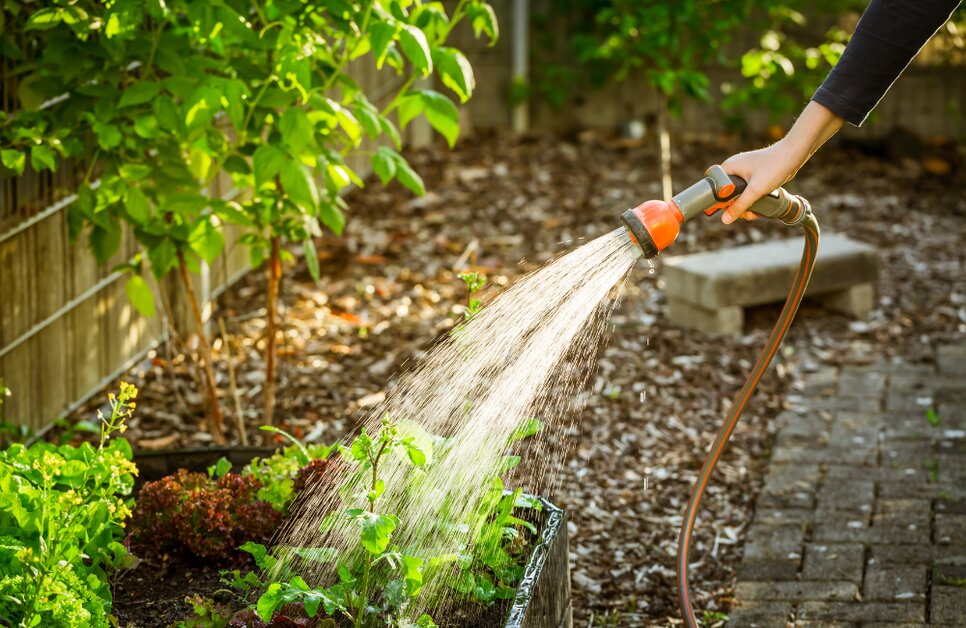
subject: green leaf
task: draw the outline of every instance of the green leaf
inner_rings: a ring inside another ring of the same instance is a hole
[[[151,173],[152,169],[149,165],[129,163],[120,166],[118,170],[121,178],[130,181],[141,181]]]
[[[384,185],[388,184],[396,175],[396,160],[398,156],[394,151],[385,147],[380,147],[372,157],[372,165],[373,169]]]
[[[379,113],[367,102],[357,102],[353,109],[357,119],[368,136],[374,140],[378,138],[381,133],[381,126],[379,118]]]
[[[152,100],[159,92],[161,87],[159,83],[143,81],[141,81],[126,88],[122,93],[118,106],[120,108],[141,104]]]
[[[412,25],[404,24],[399,34],[399,40],[404,54],[413,65],[416,70],[422,72],[423,76],[429,76],[433,69],[433,64],[431,52],[425,34],[420,29]]]
[[[140,117],[135,121],[134,128],[136,134],[140,137],[146,139],[151,139],[157,137],[160,133],[158,119],[153,115],[145,115]]]
[[[272,582],[256,603],[256,612],[263,621],[267,622],[271,621],[272,616],[277,607],[282,603],[283,592],[282,592],[280,583]]]
[[[287,160],[280,173],[280,181],[288,197],[303,210],[313,215],[317,213],[319,201],[319,193],[316,185],[306,168],[296,161]]]
[[[423,196],[426,192],[424,184],[421,178],[409,165],[404,159],[400,156],[396,163],[396,177],[398,181],[417,196]]]
[[[471,66],[468,60],[459,50],[452,48],[438,48],[433,50],[433,58],[436,70],[443,83],[456,93],[462,103],[468,102],[475,88],[475,77]]]
[[[94,255],[98,262],[105,263],[119,248],[121,237],[121,233],[119,225],[115,222],[110,222],[105,226],[94,224],[91,230],[89,238],[89,244]]]
[[[400,127],[405,128],[411,120],[415,118],[424,112],[426,108],[426,104],[419,91],[409,91],[400,101],[397,110]]]
[[[345,217],[339,208],[332,202],[325,202],[320,205],[319,212],[319,218],[323,223],[327,227],[337,235],[341,235],[345,225]]]
[[[153,295],[150,288],[145,280],[139,275],[130,275],[125,284],[125,290],[129,300],[135,308],[142,316],[149,317],[153,317],[155,313],[155,303]]]
[[[459,113],[454,103],[447,96],[432,90],[424,90],[419,93],[425,105],[425,114],[432,127],[445,137],[451,149],[454,145],[459,134]]]
[[[232,467],[232,463],[226,458],[223,456],[221,456],[213,467],[214,473],[214,477],[220,478],[226,475],[230,471]]]
[[[394,23],[386,21],[381,21],[374,24],[370,30],[369,37],[372,50],[376,58],[376,65],[378,69],[381,69],[385,61],[388,49],[395,37],[398,31],[398,26]]]
[[[219,228],[214,225],[209,219],[204,219],[198,223],[192,231],[189,238],[189,242],[191,249],[207,262],[211,262],[218,257],[224,246],[224,238]]]
[[[256,187],[260,187],[264,184],[273,180],[275,176],[279,174],[287,161],[285,154],[275,146],[269,144],[265,144],[257,149],[253,156],[253,162],[255,174]]]
[[[937,412],[933,409],[928,409],[926,413],[926,418],[928,423],[933,426],[938,426],[940,423],[940,418]]]
[[[3,165],[14,172],[18,176],[22,175],[24,171],[26,163],[26,153],[11,149],[3,149],[0,153],[0,160],[2,160]]]
[[[31,148],[31,165],[34,170],[38,172],[44,169],[48,169],[52,171],[56,170],[56,157],[53,151],[48,147],[44,145],[36,145]]]
[[[95,122],[93,126],[93,130],[97,138],[99,146],[105,150],[110,150],[117,147],[121,141],[121,134],[119,130],[115,125],[99,122]]]
[[[320,272],[318,254],[315,247],[314,242],[311,238],[308,238],[303,241],[303,252],[307,267],[311,276],[316,283],[318,283],[320,279]]]
[[[361,543],[365,550],[374,555],[380,554],[388,548],[392,534],[399,523],[399,519],[392,515],[385,515],[365,512],[360,517],[362,526]]]
[[[315,129],[303,110],[297,107],[289,107],[282,115],[279,121],[279,126],[283,140],[287,146],[291,155],[296,157],[312,138]]]
[[[407,594],[411,597],[415,597],[419,595],[423,581],[423,575],[422,573],[423,559],[413,556],[402,555],[401,559],[406,585]]]
[[[45,30],[53,28],[62,22],[64,14],[64,9],[57,7],[49,7],[38,10],[31,15],[24,28],[25,31],[36,30]]]
[[[496,15],[493,8],[486,2],[473,2],[467,9],[467,14],[470,19],[474,32],[477,38],[484,33],[488,36],[490,46],[495,45],[499,38],[499,29]]]
[[[422,614],[416,621],[416,628],[439,628],[438,626],[428,614]]]
[[[139,187],[135,186],[128,186],[124,198],[124,206],[130,218],[139,224],[143,224],[149,220],[151,213],[149,201]]]

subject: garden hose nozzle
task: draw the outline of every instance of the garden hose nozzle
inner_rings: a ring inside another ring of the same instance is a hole
[[[641,248],[646,258],[651,259],[675,241],[680,229],[680,224],[701,213],[711,215],[730,206],[746,187],[746,181],[740,177],[727,174],[720,165],[713,165],[705,172],[705,177],[674,196],[669,202],[650,200],[622,214],[621,219],[630,232],[632,238]],[[789,225],[799,225],[810,210],[807,201],[801,197],[790,194],[781,187],[755,202],[748,210],[760,216],[779,219]]]

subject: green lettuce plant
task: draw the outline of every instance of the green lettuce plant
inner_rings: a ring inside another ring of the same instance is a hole
[[[132,503],[129,498],[137,471],[132,461],[129,442],[117,436],[126,430],[126,421],[135,409],[136,388],[122,382],[119,394],[109,396],[111,411],[107,417],[98,411],[100,430],[98,444],[58,445],[42,442],[29,446],[15,443],[0,453],[0,616],[8,626],[108,626],[112,600],[108,577],[111,572],[137,563],[121,542]]]

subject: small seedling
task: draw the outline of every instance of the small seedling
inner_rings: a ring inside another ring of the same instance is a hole
[[[725,613],[718,611],[704,611],[701,620],[702,627],[709,628],[722,625],[729,620],[729,616]]]
[[[466,285],[467,291],[467,301],[464,312],[464,318],[465,322],[469,322],[481,309],[481,301],[473,296],[482,289],[486,284],[484,276],[477,272],[464,272],[459,275]]]
[[[929,424],[933,426],[938,426],[940,422],[940,418],[938,414],[935,410],[930,408],[926,412],[926,419]]]

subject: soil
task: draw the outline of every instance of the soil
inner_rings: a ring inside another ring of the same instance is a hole
[[[323,277],[313,284],[302,259],[287,268],[281,286],[282,315],[277,416],[285,428],[308,440],[329,442],[347,435],[393,384],[393,377],[456,322],[465,296],[456,271],[469,267],[484,272],[490,285],[483,299],[558,253],[616,227],[620,211],[661,194],[653,147],[588,133],[575,137],[477,137],[452,152],[437,147],[407,155],[431,192],[416,200],[396,184],[384,189],[377,182],[349,196],[349,223],[343,238],[327,235],[317,245]],[[715,338],[677,328],[667,318],[659,263],[651,271],[643,262],[624,290],[608,342],[601,346],[598,371],[581,398],[585,407],[571,427],[534,446],[516,479],[568,509],[576,625],[666,626],[677,621],[674,564],[680,514],[708,444],[778,313],[778,304],[751,310],[742,336]],[[928,142],[923,160],[883,160],[871,145],[829,146],[800,173],[792,188],[810,198],[825,232],[840,232],[879,246],[882,252],[877,309],[863,322],[807,304],[802,308],[785,346],[742,419],[718,467],[699,516],[693,550],[692,592],[697,608],[727,611],[744,537],[771,444],[772,422],[803,372],[850,357],[914,352],[966,333],[966,279],[963,275],[966,227],[966,178],[961,147]],[[140,448],[195,446],[212,441],[200,428],[204,405],[190,353],[170,344],[122,377],[141,388],[137,415],[127,436]],[[238,395],[250,435],[259,424],[263,371],[265,273],[256,270],[219,298],[214,315],[225,319],[229,337],[214,342],[227,425],[234,425],[226,364],[232,358],[238,375]],[[726,227],[715,219],[688,223],[670,254],[681,254],[793,235],[785,227],[762,220]],[[678,142],[673,149],[676,183],[698,179],[707,163],[755,144],[721,136],[709,142]],[[553,470],[551,484],[533,481],[547,465]],[[76,411],[74,419],[91,417],[96,403]]]
[[[213,599],[220,604],[242,608],[244,604],[226,583],[221,582],[220,569],[215,567],[192,565],[179,560],[161,561],[144,558],[136,568],[121,573],[113,580],[114,610],[120,626],[134,628],[165,627],[187,618],[193,613],[193,608],[186,598],[196,595]]]
[[[122,628],[161,628],[173,625],[192,616],[194,611],[190,598],[206,598],[213,601],[223,615],[228,616],[247,607],[251,602],[221,579],[222,568],[208,565],[198,565],[184,559],[165,557],[161,559],[144,558],[136,568],[118,573],[112,582],[114,601],[113,612]],[[467,602],[457,602],[433,612],[437,622],[443,628],[492,628],[504,624],[511,600],[501,600],[486,608]],[[242,576],[251,567],[240,570]]]

